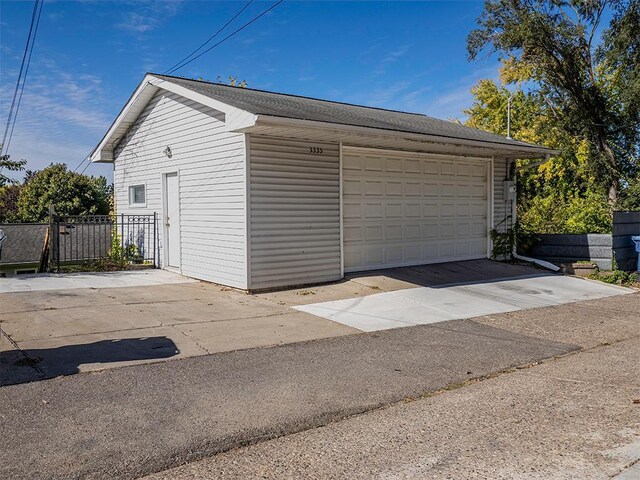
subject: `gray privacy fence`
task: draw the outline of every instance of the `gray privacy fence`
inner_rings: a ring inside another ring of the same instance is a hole
[[[613,259],[620,270],[633,271],[637,266],[637,255],[631,236],[640,235],[640,211],[613,212],[613,234],[586,234],[582,235],[566,234],[541,234],[537,236],[536,242],[526,253],[532,257],[548,261],[555,264],[582,261],[591,261],[597,264],[600,269],[609,270],[613,269]]]
[[[635,245],[630,237],[640,235],[640,211],[621,211],[619,212],[614,212],[613,222],[612,241],[614,256],[617,265],[620,270],[631,271],[637,268],[637,254],[635,251]]]
[[[613,253],[612,244],[612,235],[608,234],[543,234],[537,235],[536,242],[528,253],[532,257],[541,259],[556,264],[578,262],[576,261],[590,260],[597,264],[600,269],[607,270],[612,270],[612,264]]]

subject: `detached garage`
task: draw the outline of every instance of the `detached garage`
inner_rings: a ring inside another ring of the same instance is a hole
[[[509,194],[508,170],[515,158],[545,159],[555,151],[427,116],[306,98],[148,73],[91,156],[93,162],[113,162],[117,213],[146,214],[157,212],[161,221],[158,238],[161,266],[195,278],[250,290],[336,281],[349,272],[489,257],[491,252],[490,231],[493,225],[510,225],[513,200]]]

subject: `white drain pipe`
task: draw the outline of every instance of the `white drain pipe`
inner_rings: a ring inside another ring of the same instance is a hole
[[[555,272],[559,271],[560,269],[559,267],[549,262],[542,260],[524,256],[517,254],[515,246],[512,254],[513,258],[523,261],[533,263],[547,269],[551,270]]]
[[[561,269],[557,266],[549,262],[542,260],[520,255],[517,252],[517,246],[514,241],[514,245],[512,253],[512,257],[519,260],[529,262],[550,270],[556,272]],[[514,199],[511,202],[511,209],[512,225],[515,226],[517,213],[516,202],[518,200]],[[547,153],[545,160],[536,163],[525,167],[531,167],[538,166],[548,161],[550,157]]]

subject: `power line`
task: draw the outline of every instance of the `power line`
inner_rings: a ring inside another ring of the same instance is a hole
[[[186,61],[182,61],[176,66],[169,70],[170,74],[199,58],[246,28],[268,13],[280,4],[284,2],[284,0],[279,0],[254,18],[231,33],[215,44],[205,50],[196,56]],[[239,12],[206,42],[193,52],[187,58],[195,53],[205,45],[238,16],[252,2],[250,2],[242,8]],[[74,172],[78,170],[82,164],[90,158],[90,154],[79,163]],[[91,160],[82,171],[82,174],[91,164]]]
[[[20,69],[10,108],[0,149],[2,153],[7,154],[19,108],[30,63],[38,27],[43,5],[43,0],[35,0],[31,21]]]
[[[188,55],[168,69],[162,74],[170,74],[178,68],[180,68],[181,64],[186,61],[200,50],[205,46],[219,34],[231,23],[250,5],[252,4],[254,0],[249,0],[236,14],[202,44]]]
[[[82,171],[79,173],[82,175],[92,163],[93,162],[89,161]],[[85,157],[88,158],[90,157]],[[74,171],[75,173],[75,170]]]
[[[73,172],[76,172],[82,165],[82,164],[90,158],[90,155],[87,155],[87,156],[83,158],[79,164],[74,168]]]
[[[42,0],[40,2],[40,7],[36,21],[35,27],[34,29],[33,38],[29,52],[25,69],[24,77],[16,106],[16,109],[13,120],[7,143],[7,150],[8,150],[13,134],[18,114],[22,99],[32,55],[35,42],[35,38],[37,34],[41,14],[44,3],[44,1]]]
[[[172,73],[180,69],[204,55],[238,33],[243,30],[250,25],[275,8],[285,0],[279,0],[270,7],[248,22],[243,25],[239,28],[215,44],[205,50],[199,54],[187,61],[172,69],[170,73]]]

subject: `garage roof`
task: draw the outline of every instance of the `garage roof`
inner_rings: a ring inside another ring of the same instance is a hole
[[[157,74],[150,74],[216,100],[253,114],[302,120],[308,120],[343,125],[373,128],[400,132],[431,135],[456,139],[468,140],[522,147],[533,147],[539,150],[540,146],[515,140],[464,125],[420,114],[350,104],[313,98],[246,88],[235,87],[222,84]],[[549,149],[549,153],[554,154],[553,150]]]
[[[285,125],[302,129],[314,129],[315,136],[339,130],[344,138],[339,140],[350,143],[365,136],[379,139],[385,136],[404,144],[400,147],[394,144],[390,148],[403,148],[407,146],[407,142],[422,142],[433,146],[437,144],[444,145],[472,146],[483,150],[485,155],[503,154],[513,158],[547,158],[560,152],[549,148],[508,138],[453,122],[442,120],[425,115],[349,104],[300,96],[232,86],[171,76],[149,73],[134,92],[100,142],[88,157],[94,162],[112,162],[114,149],[142,112],[147,104],[159,90],[166,90],[208,106],[225,114],[227,131],[256,133],[256,129],[267,129]],[[413,150],[417,144],[411,143],[409,149]],[[288,128],[286,135],[290,135],[292,128]],[[278,136],[277,132],[267,133],[263,133]],[[378,147],[390,147],[386,144]]]

